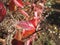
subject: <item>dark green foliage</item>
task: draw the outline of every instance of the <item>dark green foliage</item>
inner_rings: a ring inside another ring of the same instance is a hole
[[[56,4],[52,5],[52,8],[56,9],[60,9],[60,3],[54,3]]]
[[[51,24],[54,24],[60,26],[60,12],[58,12],[54,11],[52,14],[47,17],[47,21]]]

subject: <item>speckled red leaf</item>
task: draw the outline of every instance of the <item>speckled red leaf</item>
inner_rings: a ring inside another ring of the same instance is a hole
[[[25,21],[21,21],[17,24],[17,28],[21,28],[19,27],[23,28],[22,32],[23,38],[25,38],[29,36],[30,35],[35,32],[35,27],[32,25],[34,24],[32,24],[28,21],[29,22]]]

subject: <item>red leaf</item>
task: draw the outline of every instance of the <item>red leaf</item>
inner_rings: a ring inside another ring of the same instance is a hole
[[[22,0],[14,0],[14,3],[19,7],[24,8],[24,4],[23,4]]]
[[[19,12],[24,15],[24,16],[29,17],[28,12],[27,14],[24,10],[20,9],[19,8]]]
[[[17,28],[21,28],[19,27],[23,28],[22,33],[23,37],[21,38],[26,38],[27,37],[33,33],[35,32],[35,28],[32,23],[24,21],[20,21],[17,25]]]
[[[10,0],[8,5],[10,10],[13,11],[15,11],[15,6],[16,6],[13,0]]]
[[[1,1],[0,4],[0,22],[3,20],[6,14],[6,10],[3,3]]]
[[[13,11],[17,10],[15,8],[16,6],[22,8],[24,7],[24,5],[22,1],[23,0],[10,0],[8,6],[9,4],[9,8],[12,12]]]
[[[37,26],[37,20],[35,19],[33,19],[29,21],[34,25],[35,29]]]

